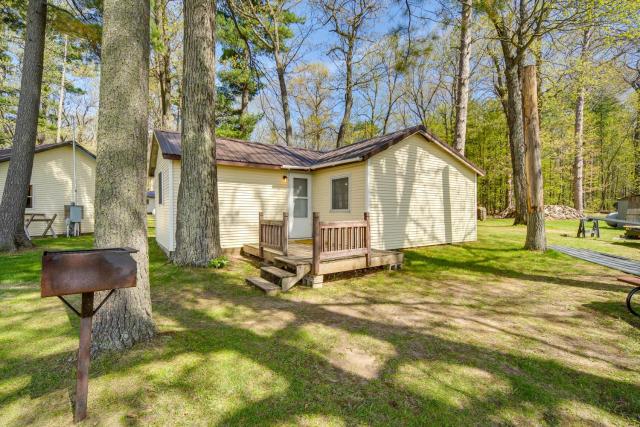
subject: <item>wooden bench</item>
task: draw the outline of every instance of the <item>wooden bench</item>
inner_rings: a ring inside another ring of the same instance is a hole
[[[53,223],[58,215],[56,214],[49,218],[45,214],[41,213],[25,213],[25,231],[26,235],[30,238],[30,234],[28,230],[29,225],[34,222],[42,222],[46,223],[46,227],[41,236],[45,237],[50,230],[52,237],[56,238],[57,236],[56,232],[52,227]]]

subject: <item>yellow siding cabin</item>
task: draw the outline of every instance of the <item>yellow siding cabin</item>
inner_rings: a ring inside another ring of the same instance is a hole
[[[37,145],[35,152],[31,178],[30,193],[25,214],[43,214],[49,218],[56,216],[51,228],[59,235],[66,234],[65,211],[65,205],[69,205],[74,201],[73,188],[73,151],[72,142],[67,142]],[[76,143],[75,157],[76,161],[76,177],[77,187],[76,204],[83,207],[81,226],[82,233],[92,233],[94,229],[94,205],[96,160],[95,155]],[[4,190],[11,154],[11,149],[0,150],[0,198]],[[47,223],[41,222],[32,222],[27,229],[32,237],[40,236],[45,229]]]
[[[282,220],[283,213],[288,214],[286,236],[293,241],[311,238],[313,233],[313,212],[317,213],[321,221],[359,221],[368,211],[370,228],[370,247],[382,251],[421,246],[472,241],[476,239],[476,210],[477,176],[485,174],[481,169],[440,141],[422,126],[416,126],[326,152],[218,138],[217,145],[221,245],[225,250],[233,251],[259,242],[259,213],[267,220]],[[176,206],[180,179],[180,133],[156,130],[151,141],[149,176],[154,178],[156,230],[156,241],[168,254],[175,249]]]

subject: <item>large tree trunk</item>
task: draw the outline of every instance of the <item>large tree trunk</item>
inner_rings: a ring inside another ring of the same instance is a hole
[[[343,146],[347,131],[350,125],[352,105],[353,103],[353,66],[352,62],[353,52],[353,46],[350,42],[347,52],[345,60],[346,69],[345,70],[346,75],[345,82],[345,105],[342,119],[339,128],[336,143],[336,148],[339,148]]]
[[[458,80],[456,89],[456,103],[455,110],[456,114],[455,125],[454,149],[463,155],[465,151],[467,120],[468,98],[469,91],[470,57],[470,30],[472,6],[472,0],[462,0],[461,26],[459,59],[458,70]]]
[[[106,350],[120,350],[152,337],[154,333],[150,295],[145,200],[147,148],[149,49],[149,2],[134,0],[105,0],[100,83],[95,206],[95,246],[99,248],[128,246],[138,250],[134,257],[137,263],[137,287],[116,291],[94,318],[92,351],[93,355]]]
[[[515,204],[516,209],[514,219],[514,225],[527,223],[527,204],[526,200],[527,188],[527,183],[525,173],[525,156],[523,125],[522,100],[521,87],[518,72],[518,64],[505,56],[505,77],[508,95],[507,98],[507,119],[509,131],[509,140],[512,157],[513,181]]]
[[[282,108],[285,125],[285,141],[286,145],[293,145],[293,134],[291,120],[291,116],[288,95],[288,91],[286,83],[286,78],[284,65],[283,65],[278,52],[274,54],[276,65],[276,70],[278,78]]]
[[[527,203],[528,213],[527,234],[525,244],[525,249],[534,250],[546,250],[545,224],[543,194],[543,181],[541,157],[541,148],[537,96],[537,78],[535,66],[530,65],[523,68],[523,121],[526,152],[527,190]]]
[[[180,265],[207,266],[209,261],[220,255],[217,179],[216,167],[215,114],[215,3],[208,0],[184,0],[184,54],[182,150],[181,182],[179,187],[176,238],[177,244],[173,261]]]
[[[574,139],[575,143],[575,153],[573,167],[573,195],[574,207],[578,212],[582,213],[584,206],[584,202],[583,198],[584,194],[583,182],[584,162],[583,132],[584,116],[585,92],[584,86],[580,86],[577,97],[575,111]]]
[[[41,91],[47,7],[46,1],[40,0],[30,0],[28,6],[24,54],[22,64],[20,93],[11,155],[0,208],[0,251],[14,251],[22,247],[32,247],[31,243],[24,231],[24,212],[26,207],[28,188],[30,184],[37,133],[37,129]]]

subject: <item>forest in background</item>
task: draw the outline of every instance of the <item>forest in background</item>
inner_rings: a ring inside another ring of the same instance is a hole
[[[432,2],[421,1],[319,0],[309,1],[281,0],[268,2],[231,0],[217,2],[217,80],[216,125],[218,135],[325,150],[422,122],[445,142],[454,144],[462,3],[456,0]],[[551,2],[534,31],[523,16],[533,16],[544,1],[511,1],[499,10],[498,23],[513,30],[513,37],[530,38],[523,61],[538,65],[545,203],[573,205],[576,153],[576,116],[579,105],[583,108],[584,207],[588,210],[610,210],[616,198],[640,191],[640,45],[638,34],[639,3],[635,0],[582,2]],[[507,121],[505,62],[490,1],[476,1],[473,6],[470,28],[470,74],[466,155],[488,173],[479,180],[478,203],[494,213],[513,205],[513,173]],[[76,123],[76,140],[95,149],[100,59],[99,40],[82,28],[75,37],[51,24],[47,29],[38,143],[53,142],[72,138],[72,123]],[[150,128],[179,129],[182,68],[182,3],[178,0],[153,0],[151,8]],[[24,31],[24,2],[15,0],[0,6],[0,147],[11,145],[18,99]],[[74,5],[93,26],[100,26],[100,1],[89,1]],[[70,9],[68,1],[52,1],[54,14]]]

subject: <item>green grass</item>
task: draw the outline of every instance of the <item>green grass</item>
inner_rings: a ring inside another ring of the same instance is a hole
[[[409,250],[403,271],[383,271],[326,283],[324,289],[295,288],[289,293],[269,298],[243,284],[244,276],[257,273],[254,264],[235,258],[227,269],[182,269],[169,264],[154,242],[149,245],[154,316],[159,332],[154,340],[119,354],[109,354],[91,363],[89,425],[254,425],[621,425],[640,424],[640,321],[625,311],[624,299],[630,287],[615,281],[616,272],[550,251],[543,254],[522,251],[525,228],[509,226],[509,221],[493,220],[480,224],[478,242]],[[0,425],[62,425],[71,423],[74,380],[73,354],[77,346],[78,321],[56,298],[39,298],[39,259],[43,248],[90,247],[91,237],[38,241],[38,250],[0,257]],[[604,228],[601,240],[575,238],[577,221],[548,222],[549,242],[589,248],[639,259],[640,244],[618,241],[619,231]]]

